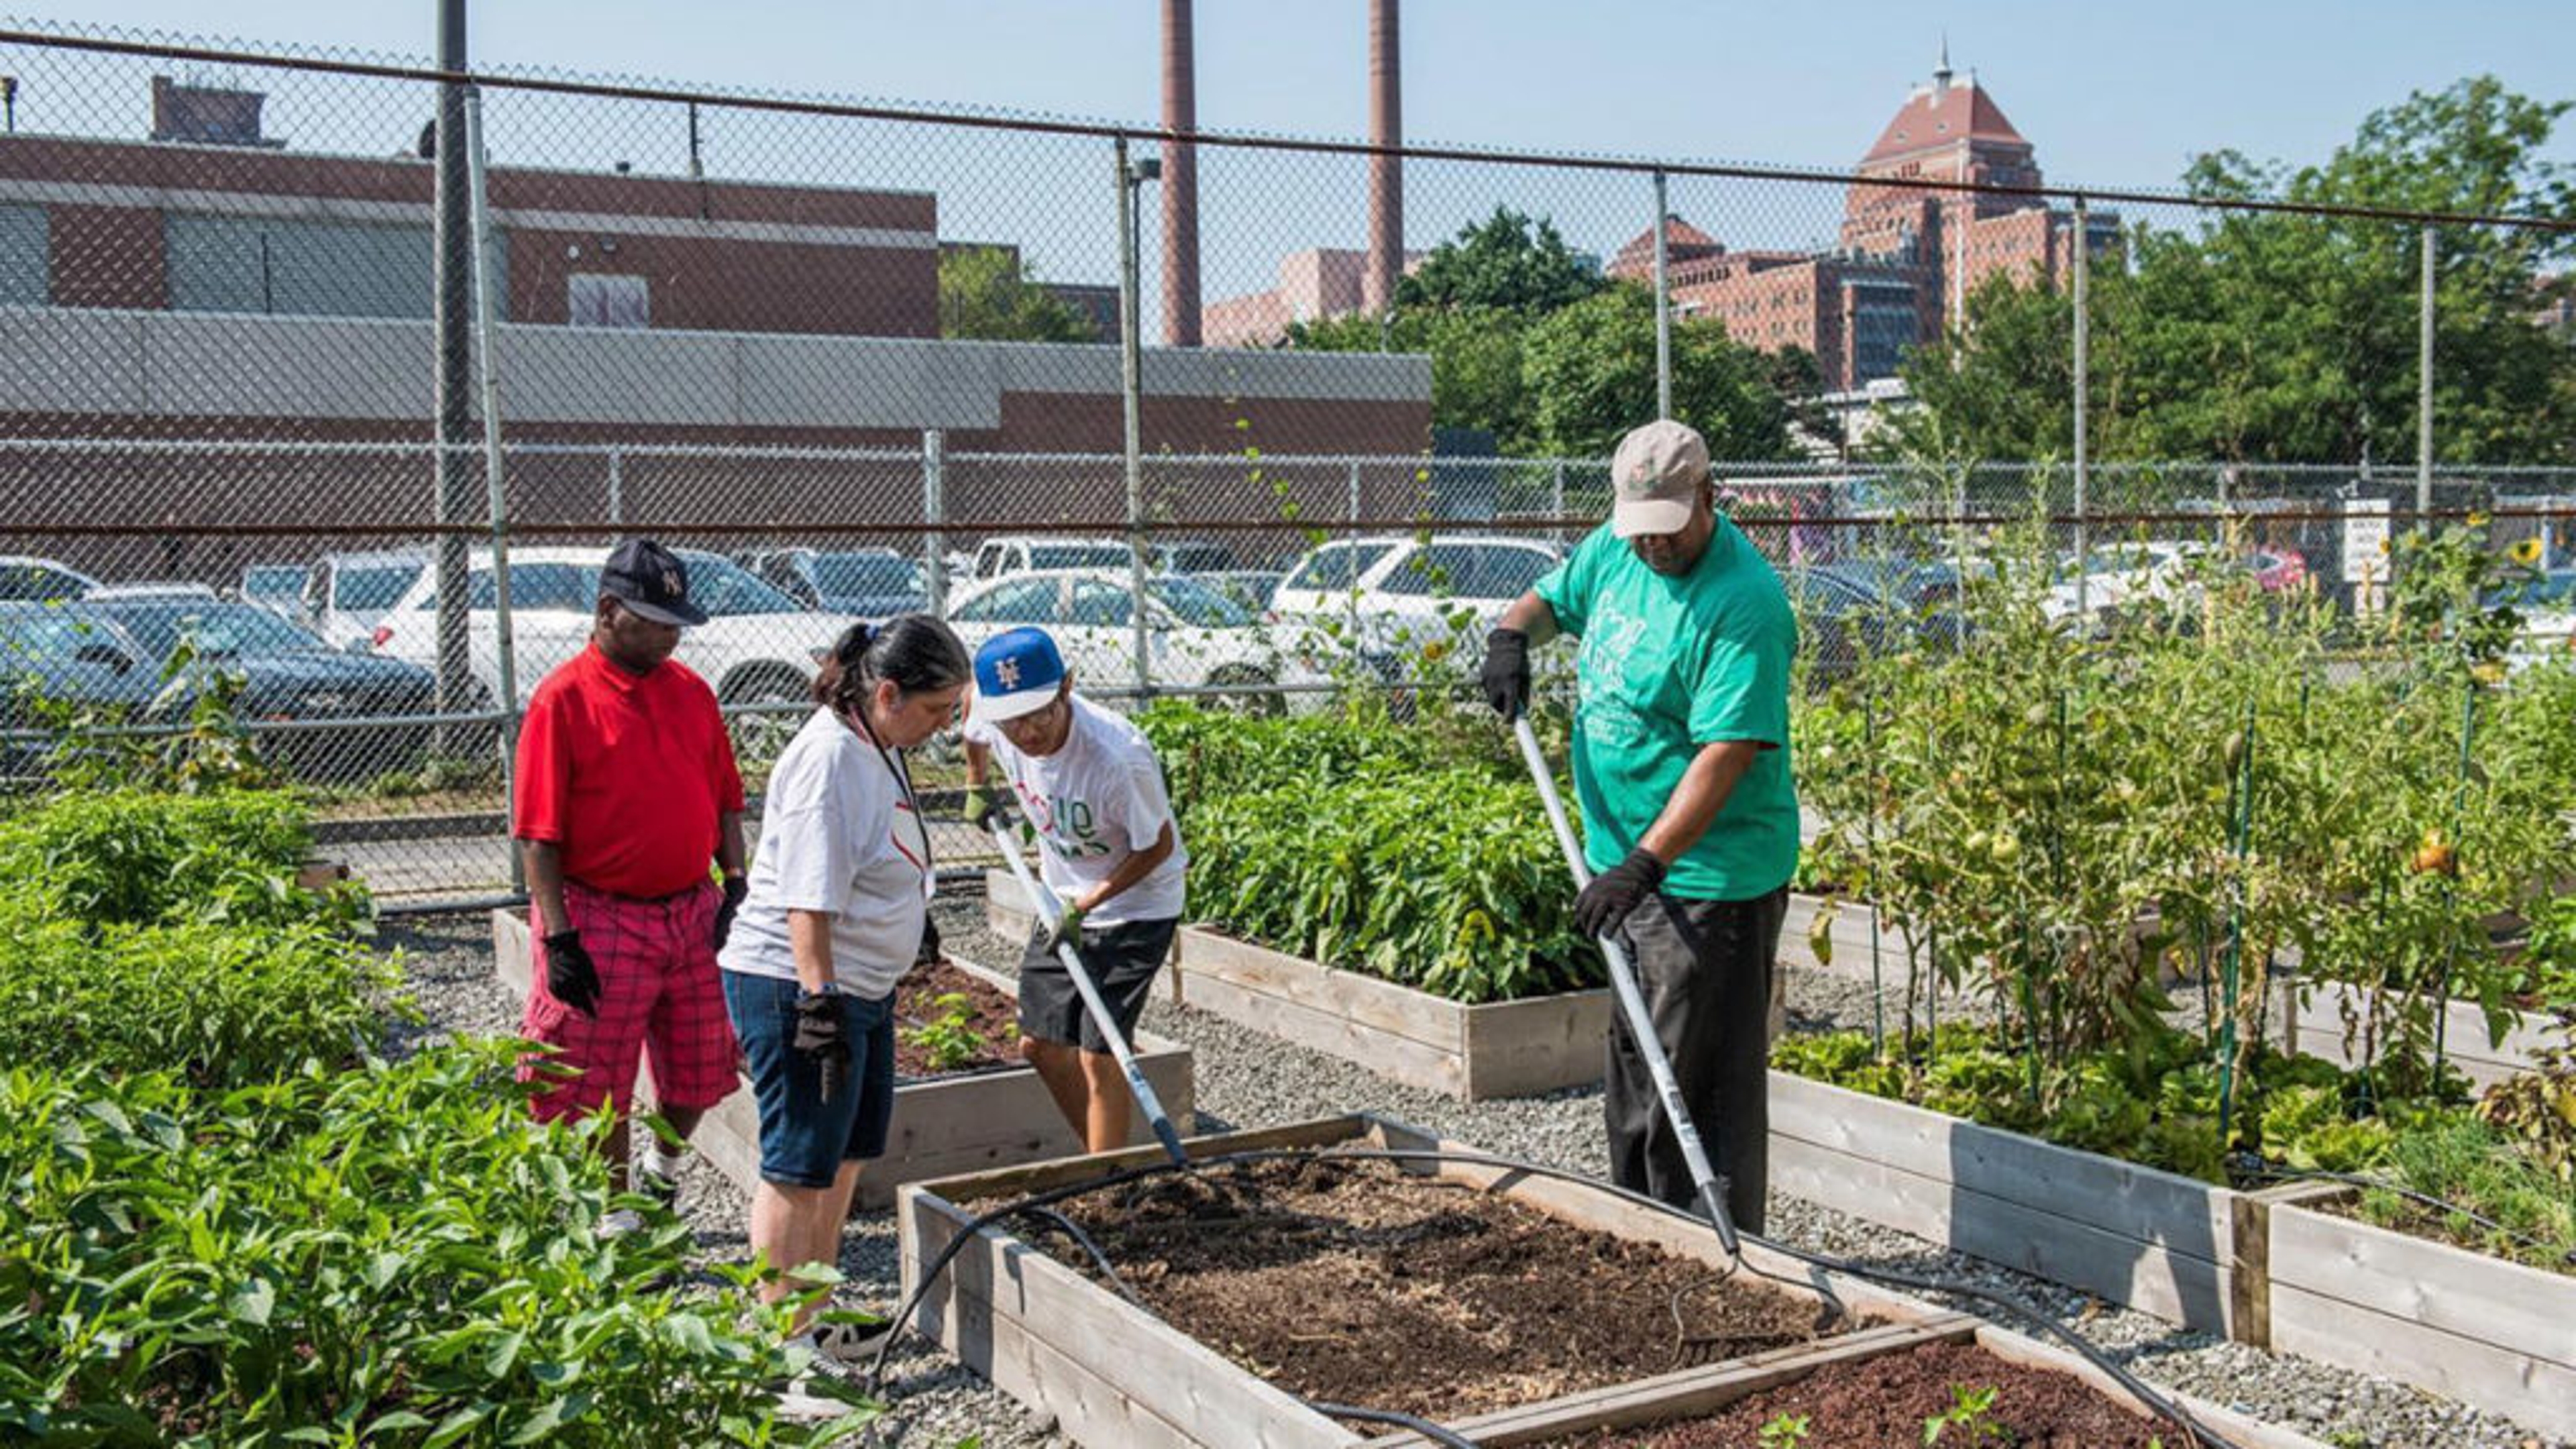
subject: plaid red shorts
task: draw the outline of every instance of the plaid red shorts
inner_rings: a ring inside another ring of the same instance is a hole
[[[520,1035],[559,1050],[552,1057],[528,1057],[519,1065],[520,1080],[549,1083],[532,1104],[539,1120],[591,1114],[612,1098],[620,1115],[631,1111],[640,1058],[649,1054],[655,1101],[668,1108],[703,1109],[717,1104],[738,1086],[738,1051],[722,990],[712,933],[722,893],[712,884],[654,902],[615,896],[567,881],[563,892],[567,914],[596,966],[601,985],[595,1018],[559,1002],[549,988],[543,938],[552,928],[532,909],[532,981]]]

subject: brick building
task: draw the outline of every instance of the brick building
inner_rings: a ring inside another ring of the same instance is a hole
[[[1977,286],[1998,272],[2020,272],[2045,285],[2059,285],[2073,256],[2074,217],[2035,198],[1994,191],[1967,193],[1928,189],[1920,183],[1957,183],[1996,188],[2037,188],[2043,181],[2033,150],[1974,76],[1957,83],[1945,57],[1930,84],[1914,89],[1858,166],[1833,252],[1730,251],[1714,237],[1676,216],[1665,219],[1668,275],[1677,313],[1721,319],[1736,339],[1766,350],[1797,346],[1815,355],[1827,391],[1852,391],[1895,374],[1905,349],[1934,337]],[[1653,235],[1649,230],[1622,247],[1607,271],[1640,282],[1651,278]],[[2095,255],[2117,247],[2119,220],[2095,212],[2088,218]]]
[[[1209,347],[1267,348],[1285,341],[1290,325],[1353,314],[1364,310],[1368,253],[1357,249],[1315,248],[1297,252],[1282,260],[1277,288],[1206,304],[1201,313],[1202,341]],[[1404,252],[1402,270],[1409,274],[1421,263],[1423,252]]]
[[[256,95],[155,83],[155,141],[18,133],[0,135],[0,535],[12,518],[149,523],[422,518],[426,455],[197,457],[87,452],[76,469],[24,439],[180,439],[287,444],[424,444],[433,437],[433,163],[420,158],[309,154],[262,135]],[[510,444],[920,449],[933,429],[951,452],[1116,453],[1122,445],[1118,355],[1114,345],[950,342],[937,338],[938,205],[927,193],[631,174],[497,167],[489,177],[494,279],[506,323],[495,342]],[[1420,358],[1146,352],[1143,444],[1150,452],[1235,453],[1251,418],[1268,451],[1421,454],[1429,445],[1429,366]],[[699,463],[625,478],[630,516],[715,517],[812,507],[799,485],[822,467]],[[534,518],[599,517],[598,465],[533,457],[513,467],[514,507]],[[1064,476],[1063,490],[995,487],[981,501],[1033,519],[1123,512],[1114,466],[1101,478]],[[870,493],[892,523],[920,521],[918,476]]]

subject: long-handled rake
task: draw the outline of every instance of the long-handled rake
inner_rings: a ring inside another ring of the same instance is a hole
[[[1092,1021],[1098,1025],[1137,1103],[1173,1164],[1186,1167],[1190,1163],[1178,1134],[1137,1061],[1125,1036],[1108,1010],[1091,975],[1082,962],[1072,939],[1059,940],[1056,953],[1063,962]],[[996,824],[990,828],[998,850],[1043,923],[1052,931],[1061,917],[1064,907],[1052,892],[1032,874],[1004,825]]]
[[[1707,1216],[1730,1259],[1741,1259],[1740,1243],[1726,1206],[1723,1186],[1707,1156],[1628,959],[1613,932],[1599,937],[1620,1011],[1654,1081],[1664,1111],[1701,1198]],[[1521,753],[1541,796],[1548,818],[1578,888],[1589,884],[1592,877],[1573,834],[1563,804],[1532,727],[1525,717],[1515,717],[1514,726]]]

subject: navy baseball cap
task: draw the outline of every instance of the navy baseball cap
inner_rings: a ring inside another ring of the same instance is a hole
[[[705,625],[709,616],[688,599],[688,574],[684,563],[667,548],[650,539],[629,539],[614,546],[600,573],[599,593],[619,600],[623,606],[646,620],[673,626]]]
[[[992,637],[979,648],[974,659],[974,700],[970,716],[977,722],[994,723],[1031,713],[1052,703],[1067,673],[1056,642],[1042,629],[1022,627]]]

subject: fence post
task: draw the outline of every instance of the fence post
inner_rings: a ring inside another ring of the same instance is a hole
[[[2420,291],[2417,492],[2417,529],[2428,527],[2433,505],[2434,413],[2434,360],[2436,309],[2436,231],[2429,223],[2420,231],[2421,277]]]
[[[1130,164],[1127,137],[1119,135],[1113,141],[1118,203],[1117,212],[1120,258],[1120,312],[1126,516],[1134,598],[1132,611],[1135,687],[1140,698],[1150,695],[1151,687],[1146,602],[1148,597],[1141,467],[1139,273],[1135,191],[1141,176]]]
[[[460,713],[470,691],[471,659],[467,590],[469,563],[466,535],[456,529],[473,518],[471,484],[459,462],[471,439],[471,267],[464,85],[443,79],[438,88],[434,228],[434,328],[436,336],[435,393],[434,518],[443,527],[435,542],[435,708],[442,717]],[[466,0],[439,0],[436,59],[441,71],[460,74],[468,68]],[[439,728],[438,753],[460,756],[465,733],[451,723]]]
[[[515,818],[515,757],[520,711],[517,695],[511,585],[507,551],[506,494],[496,339],[496,310],[489,269],[492,240],[487,190],[488,160],[484,147],[479,88],[468,87],[464,97],[464,140],[468,164],[475,330],[479,371],[495,612],[494,630],[499,714],[498,762],[506,818]],[[519,850],[506,849],[512,893],[525,892],[524,864]]]
[[[1565,531],[1561,522],[1566,515],[1565,462],[1561,457],[1552,461],[1551,467],[1552,479],[1551,485],[1552,497],[1551,517],[1556,523],[1551,536],[1560,547],[1565,543]]]
[[[607,452],[607,492],[608,520],[613,530],[622,531],[624,520],[622,464],[622,449],[612,445]]]
[[[2076,615],[2080,628],[2089,613],[2088,524],[2089,460],[2089,225],[2086,199],[2079,193],[2072,201],[2074,235],[2071,258],[2073,325],[2073,429],[2072,438],[2076,588]]]
[[[945,522],[944,493],[944,430],[926,429],[922,436],[922,476],[924,520],[933,527],[924,536],[924,578],[926,607],[934,617],[946,617],[945,547],[944,533],[939,526]]]
[[[1656,310],[1655,319],[1658,419],[1669,419],[1673,416],[1671,347],[1671,304],[1668,277],[1667,227],[1668,201],[1667,176],[1659,168],[1652,175],[1654,201],[1653,244],[1653,284]]]

